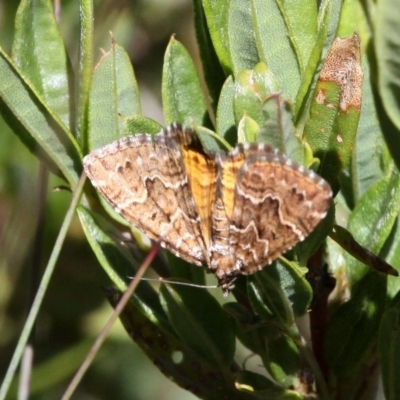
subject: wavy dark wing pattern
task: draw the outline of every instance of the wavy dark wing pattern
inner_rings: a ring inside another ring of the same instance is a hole
[[[110,204],[118,212],[127,220],[154,240],[161,240],[163,246],[178,256],[192,263],[199,265],[205,264],[208,251],[205,246],[200,227],[198,211],[192,195],[180,148],[170,131],[163,131],[159,134],[153,135],[141,134],[124,138],[92,152],[84,160],[84,169],[95,187]]]
[[[253,274],[273,261],[305,238],[325,216],[330,205],[332,193],[329,185],[312,171],[294,163],[282,154],[265,145],[248,144],[239,146],[224,158],[223,168],[228,172],[222,175],[232,176],[232,170],[236,171],[233,192],[231,179],[224,179],[228,183],[225,209],[229,226],[229,244],[232,256],[223,260],[219,259],[215,272],[222,286],[226,286],[238,274]],[[215,254],[216,259],[222,258]]]
[[[330,205],[332,194],[329,184],[313,172],[293,162],[281,153],[264,144],[239,144],[231,151],[210,155],[204,151],[194,133],[178,124],[174,124],[155,135],[142,134],[124,138],[91,153],[84,158],[84,168],[92,183],[107,201],[127,220],[153,239],[161,241],[164,247],[183,259],[198,265],[206,265],[216,276],[222,289],[227,290],[238,274],[252,274],[266,266],[306,237],[325,216]]]

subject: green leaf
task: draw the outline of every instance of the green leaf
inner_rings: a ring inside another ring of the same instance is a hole
[[[391,266],[384,260],[360,245],[346,229],[338,225],[334,225],[332,232],[330,233],[330,237],[352,256],[356,259],[360,261],[364,264],[372,268],[376,271],[391,275],[397,277],[399,276],[398,271]]]
[[[400,59],[400,38],[397,34],[399,27],[399,22],[396,13],[392,12],[400,5],[398,0],[382,0],[377,3],[375,12],[376,18],[375,22],[376,34],[374,39],[378,72],[378,90],[385,109],[394,125],[400,130],[400,86],[399,82],[400,78],[400,71],[399,67]],[[397,136],[397,142],[400,137]]]
[[[174,334],[154,323],[137,308],[132,302],[128,303],[121,315],[121,320],[126,330],[140,347],[159,369],[164,374],[169,378],[173,377],[174,382],[180,386],[194,393],[197,397],[212,400],[227,398],[234,400],[248,400],[255,399],[254,395],[240,392],[235,388],[233,375],[228,367],[223,367],[218,363],[212,362],[196,353]],[[110,290],[107,296],[111,304],[115,307],[121,296],[118,292]]]
[[[294,126],[292,120],[292,110],[289,102],[281,99],[280,95],[276,94],[272,94],[265,102],[262,107],[262,110],[264,122],[257,135],[257,142],[270,144],[273,147],[278,149],[292,160],[297,162],[300,164],[304,164],[304,150],[300,138],[296,135]]]
[[[268,335],[266,337],[266,343],[268,363],[266,367],[268,371],[276,381],[286,388],[292,387],[298,378],[298,372],[300,368],[300,359],[299,350],[294,341],[286,334],[279,329],[271,327],[268,331]]]
[[[63,41],[59,32],[52,5],[49,0],[23,0],[20,4],[16,15],[15,26],[15,33],[12,51],[12,56],[16,64],[33,85],[42,95],[52,110],[63,122],[68,127],[70,123],[69,107],[70,103],[67,65],[69,63]]]
[[[133,274],[132,266],[138,266],[138,264],[132,257],[126,247],[119,245],[108,235],[104,231],[92,216],[90,211],[84,207],[81,206],[76,209],[84,231],[89,243],[99,262],[113,283],[121,290],[126,290],[126,286],[125,279]]]
[[[332,317],[327,330],[325,346],[327,360],[338,376],[348,376],[359,366],[367,350],[376,339],[376,334],[385,305],[387,293],[387,277],[370,270],[365,266],[350,256],[346,255],[347,265],[347,275],[351,283],[351,299],[340,307]],[[350,217],[348,228],[353,234],[356,240],[373,253],[378,254],[388,237],[398,216],[400,207],[400,182],[398,173],[393,167],[392,171],[370,188],[361,198]],[[340,336],[336,332],[341,332]]]
[[[342,11],[343,1],[341,0],[322,0],[319,8],[318,19],[318,32],[322,29],[326,30],[325,44],[323,54],[323,58],[325,57],[329,50],[336,36],[340,21]]]
[[[188,125],[194,122],[200,125],[207,125],[208,119],[208,113],[201,86],[197,72],[192,60],[184,46],[172,37],[168,46],[164,59],[162,82],[162,97],[165,119],[167,123],[179,122],[185,125]]]
[[[304,273],[292,262],[289,267],[279,261],[267,267],[261,272],[249,277],[248,282],[248,286],[249,296],[254,309],[262,318],[267,320],[273,318],[279,320],[280,324],[289,329],[294,324],[294,318],[302,316],[306,313],[312,298],[312,291],[310,286],[304,277]]]
[[[78,95],[77,118],[77,132],[80,142],[85,154],[87,151],[87,133],[88,123],[87,116],[89,103],[90,87],[92,78],[93,60],[93,37],[94,23],[93,0],[81,0],[79,4],[80,8],[80,31],[79,52]]]
[[[305,127],[304,132],[305,138],[316,156],[321,159],[320,173],[331,185],[335,193],[339,190],[339,174],[344,171],[349,164],[355,140],[361,108],[361,92],[363,77],[360,62],[360,44],[358,34],[346,38],[336,38],[326,59],[318,80],[310,110],[310,118]]]
[[[139,133],[145,133],[156,134],[162,130],[162,125],[155,121],[150,118],[139,115],[137,116],[123,118],[124,122],[124,135],[133,135]]]
[[[384,257],[387,262],[399,272],[400,272],[400,219],[398,215],[394,224],[392,231],[381,252],[382,257]],[[395,297],[400,291],[400,278],[392,276],[388,276],[388,288],[387,286],[388,297],[391,298]]]
[[[338,86],[328,82],[318,82],[317,88],[314,94],[314,98],[310,110],[310,117],[304,129],[304,135],[315,155],[323,156],[324,152],[328,151],[330,143],[329,139],[333,135],[335,119],[337,114],[337,107],[340,97],[340,89]],[[318,91],[325,94],[324,100],[323,104],[317,97]],[[326,107],[326,104],[330,104],[335,105],[332,107]]]
[[[386,400],[398,400],[400,391],[400,382],[398,378],[398,373],[400,370],[400,314],[399,301],[398,300],[387,310],[386,310],[382,318],[379,333],[379,353],[383,386]]]
[[[236,326],[236,334],[239,341],[252,352],[260,356],[266,366],[268,365],[268,362],[266,350],[266,343],[265,339],[268,333],[268,325],[265,325],[262,320],[249,309],[247,305],[245,306],[237,302],[223,303],[223,308],[235,322]]]
[[[349,376],[355,371],[362,361],[367,351],[377,338],[377,334],[380,322],[385,305],[386,299],[386,278],[372,270],[363,277],[353,294],[351,299],[345,303],[334,313],[329,322],[328,328],[325,336],[324,347],[326,359],[329,365],[334,371],[339,378]]]
[[[140,99],[136,81],[129,57],[123,48],[116,43],[112,41],[112,48],[102,58],[95,70],[90,91],[89,106],[89,115],[88,146],[89,150],[94,150],[122,137],[124,133],[124,121],[120,115],[124,116],[141,115]]]
[[[203,149],[207,152],[212,154],[219,151],[221,147],[221,142],[225,145],[224,139],[219,137],[216,133],[207,128],[200,126],[195,125],[197,124],[192,124],[192,127],[199,139],[202,145]]]
[[[278,0],[277,3],[285,18],[285,23],[289,33],[291,42],[295,44],[294,47],[302,74],[307,64],[315,42],[317,34],[317,2],[305,0]]]
[[[266,320],[258,318],[251,313],[247,308],[238,303],[229,303],[224,305],[224,310],[228,312],[235,321],[237,326],[237,337],[250,351],[260,356],[267,371],[273,378],[283,386],[288,387],[292,385],[297,377],[299,366],[299,351],[295,343],[289,335],[286,327],[277,324],[277,321]],[[274,385],[270,388],[268,384],[264,389],[283,389]],[[252,385],[249,381],[247,385]]]
[[[229,48],[228,30],[229,24],[228,24],[230,1],[228,0],[202,0],[202,3],[204,10],[210,35],[217,55],[220,63],[227,76],[231,73],[232,69]]]
[[[362,66],[365,78],[364,79],[362,95],[362,106],[355,144],[352,154],[351,167],[351,176],[353,200],[356,203],[369,188],[383,176],[384,172],[384,159],[387,152],[386,145],[383,138],[383,134],[377,118],[377,113],[374,102],[370,78],[370,70],[368,64],[364,58]]]
[[[317,78],[317,74],[316,73],[318,65],[328,52],[335,37],[341,13],[342,1],[340,0],[325,0],[321,2],[318,17],[318,33],[307,65],[302,76],[295,102],[296,121],[301,121],[308,117],[308,109],[311,99],[311,95],[314,89]]]
[[[257,49],[255,35],[252,20],[250,3],[248,1],[238,0],[231,0],[229,8],[228,33],[229,37],[229,51],[232,63],[232,68],[234,76],[244,69],[252,69],[260,60]]]
[[[215,112],[216,110],[221,89],[225,79],[225,75],[218,58],[212,42],[205,15],[205,7],[209,2],[198,0],[193,0],[194,8],[194,18],[197,42],[199,47],[200,54],[204,75],[208,90],[211,102],[211,106]],[[219,0],[217,10],[219,13],[223,6],[229,4]]]
[[[357,1],[353,1],[347,2],[346,0],[343,4],[341,15],[340,22],[337,33],[338,37],[342,37],[349,36],[355,32],[359,32],[366,48],[367,46],[367,35],[372,34],[372,30],[373,28],[370,23],[371,22],[369,13],[372,12],[376,13],[376,9],[372,10],[372,6],[374,9],[376,4],[371,3],[367,3],[363,4]]]
[[[400,177],[398,171],[393,167],[389,173],[370,188],[360,199],[351,215],[347,228],[353,235],[356,241],[373,253],[378,254],[388,238],[400,212]],[[354,284],[368,271],[368,267],[365,266],[351,257],[347,257],[347,272],[351,282]]]
[[[202,289],[190,287],[174,285],[163,285],[161,289],[162,303],[172,325],[182,341],[203,358],[219,365],[228,367],[233,359],[235,348],[235,338],[232,324],[215,299],[206,291]]]
[[[264,102],[272,92],[274,92],[277,87],[271,72],[264,63],[259,63],[252,70],[246,69],[238,73],[235,80],[234,109],[235,121],[238,123],[244,115],[245,115],[253,119],[260,126],[264,124],[263,106]]]
[[[235,89],[235,85],[232,76],[230,75],[225,82],[221,90],[218,105],[216,116],[216,131],[219,135],[224,137],[228,139],[231,144],[236,143],[237,139],[235,121],[233,105]]]
[[[289,265],[278,260],[275,268],[268,268],[267,273],[276,280],[279,281],[279,285],[289,303],[293,313],[296,318],[305,315],[309,307],[312,297],[312,290],[309,284],[305,278],[305,270],[300,268],[296,262],[290,262]]]
[[[276,382],[285,387],[293,386],[298,378],[299,364],[299,350],[295,342],[289,335],[286,327],[278,324],[277,320],[271,321],[271,318],[266,320],[258,318],[250,313],[248,309],[244,307],[239,303],[230,303],[224,305],[224,309],[233,317],[237,325],[237,335],[239,340],[252,352],[260,356],[269,375],[273,377]]]
[[[299,124],[304,120],[309,117],[308,113],[308,109],[311,99],[311,95],[315,86],[315,83],[317,79],[316,74],[316,69],[321,57],[322,52],[324,44],[326,31],[320,31],[317,38],[318,39],[315,44],[313,50],[311,54],[300,83],[298,92],[294,103],[295,119]]]
[[[28,148],[43,161],[56,173],[60,172],[73,188],[78,181],[81,170],[81,157],[80,150],[72,134],[47,105],[43,98],[29,82],[24,79],[22,74],[5,53],[0,48],[0,74],[2,78],[0,84],[0,111],[7,122]]]
[[[298,57],[296,53],[296,44],[293,40],[290,30],[288,17],[284,8],[280,8],[280,2],[273,0],[250,0],[251,12],[251,16],[253,23],[259,57],[272,71],[276,78],[282,91],[282,97],[294,100],[299,89],[301,75],[300,74],[300,66]],[[307,15],[307,18],[311,17]]]
[[[253,120],[253,119],[246,115],[245,114],[239,122],[238,127],[238,142],[240,143],[253,142],[257,142],[256,137],[257,139],[257,132],[258,132],[260,128],[256,121]]]
[[[133,259],[127,247],[112,239],[97,222],[86,208],[80,206],[77,211],[80,220],[85,234],[91,247],[103,269],[115,285],[121,290],[125,290],[127,285],[125,281],[131,277],[139,266],[137,261]],[[161,326],[164,330],[172,332],[171,328],[159,301],[158,295],[148,282],[142,281],[137,287],[132,299],[136,307],[140,309],[142,314],[146,315],[146,317]],[[109,230],[113,228],[102,219],[103,226]]]
[[[138,85],[129,55],[119,44],[113,41],[111,50],[112,50],[113,63],[114,71],[112,71],[115,77],[115,89],[118,95],[118,110],[121,115],[126,116],[139,116],[142,114],[139,90]]]

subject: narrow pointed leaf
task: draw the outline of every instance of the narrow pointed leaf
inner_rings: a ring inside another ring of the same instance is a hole
[[[228,32],[228,22],[230,2],[229,0],[203,0],[202,3],[207,21],[208,28],[210,33],[211,39],[220,63],[227,76],[232,72],[231,56],[230,58]]]
[[[0,84],[0,96],[1,100],[0,111],[5,119],[28,148],[42,160],[46,162],[57,174],[56,167],[72,187],[77,183],[81,170],[81,157],[79,148],[74,138],[67,128],[49,108],[44,100],[32,85],[24,79],[22,73],[0,48],[0,74],[2,78]]]
[[[238,123],[244,115],[251,117],[258,125],[263,126],[265,117],[263,113],[263,109],[264,103],[271,94],[277,90],[276,82],[268,69],[264,63],[259,63],[252,69],[243,70],[237,74],[235,81],[234,108],[235,121]]]
[[[136,116],[123,118],[124,122],[124,135],[133,135],[139,133],[147,133],[156,134],[162,130],[162,125],[155,121],[147,117],[146,117],[140,115]]]
[[[200,356],[218,364],[227,366],[232,362],[235,348],[235,339],[232,324],[218,303],[207,291],[197,288],[174,285],[164,285],[161,290],[162,299],[162,303],[172,325],[183,342],[196,351]]]
[[[298,56],[296,53],[296,43],[292,41],[293,37],[287,25],[288,20],[285,21],[285,9],[279,7],[280,2],[273,0],[250,0],[252,20],[257,40],[257,47],[260,60],[264,62],[270,68],[279,84],[283,97],[294,100],[299,89],[301,77],[300,70],[301,72]]]
[[[93,64],[93,35],[94,25],[93,0],[81,0],[79,4],[80,8],[80,36],[78,86],[77,117],[77,132],[81,146],[85,153],[88,153],[87,142],[87,133],[88,123],[87,118],[89,98],[90,88],[92,76]]]
[[[250,400],[254,398],[251,394],[246,395],[237,391],[234,384],[234,377],[221,369],[219,364],[211,363],[194,352],[189,348],[174,334],[156,324],[139,310],[133,303],[129,302],[121,315],[121,320],[127,332],[138,345],[160,370],[166,376],[180,386],[192,392],[198,397],[213,400],[218,400],[225,397],[234,400]],[[118,291],[109,290],[107,296],[114,308],[122,295]]]
[[[301,82],[296,96],[294,108],[296,117],[296,121],[302,120],[306,117],[308,117],[308,109],[313,89],[314,91],[317,76],[316,74],[318,65],[328,52],[335,37],[339,23],[339,19],[341,14],[342,0],[325,0],[321,2],[318,17],[318,29],[316,39],[308,61],[308,63],[301,77]]]
[[[390,234],[396,221],[400,211],[400,175],[394,167],[385,177],[381,179],[366,192],[360,199],[351,215],[348,226],[348,230],[352,233],[356,241],[372,253],[378,254],[384,245]],[[351,282],[357,282],[368,269],[368,268],[352,257],[348,257],[348,273]]]
[[[400,38],[397,34],[399,27],[399,22],[396,13],[392,12],[399,6],[399,0],[385,0],[377,2],[376,17],[376,31],[375,44],[376,58],[378,66],[378,88],[385,110],[396,127],[400,131],[400,86],[399,82],[400,78],[400,70],[398,66],[400,62]]]
[[[16,17],[15,26],[15,33],[12,52],[13,59],[25,75],[42,95],[48,104],[66,126],[70,125],[70,114],[69,110],[70,102],[68,76],[67,68],[68,64],[67,54],[55,19],[52,5],[49,0],[23,0],[20,4]]]
[[[123,281],[135,274],[135,269],[138,268],[138,262],[132,258],[132,256],[126,247],[122,246],[110,237],[93,217],[89,211],[81,205],[77,210],[79,218],[86,236],[96,256],[102,267],[114,284],[121,290],[126,290],[126,283]],[[142,281],[138,286],[132,298],[132,302],[134,302],[136,307],[140,309],[142,314],[167,331],[172,332],[164,312],[159,301],[158,295],[148,282]]]
[[[207,2],[199,0],[193,0],[194,6],[194,17],[197,41],[199,48],[201,61],[208,90],[210,97],[212,109],[215,111],[217,107],[220,91],[225,79],[225,75],[218,58],[212,41],[210,35],[205,15],[205,11],[203,7]],[[218,12],[223,6],[225,1],[219,1]]]
[[[122,137],[124,134],[124,116],[141,115],[140,99],[136,81],[128,55],[117,43],[113,42],[110,51],[105,54],[97,66],[94,73],[90,90],[89,107],[89,115],[88,146],[89,150],[94,150]]]
[[[339,175],[349,164],[357,130],[361,107],[361,91],[363,79],[360,62],[360,45],[358,36],[354,34],[351,38],[337,38],[334,43],[325,62],[319,77],[310,111],[310,118],[305,127],[304,132],[306,139],[314,153],[321,161],[320,174],[331,183],[335,192],[339,187]]]
[[[246,115],[245,114],[239,122],[237,130],[238,140],[239,143],[257,142],[257,133],[260,129],[260,128],[256,121],[255,121],[250,117]]]
[[[288,388],[292,387],[298,377],[298,372],[300,368],[300,357],[299,350],[294,341],[286,334],[279,329],[270,329],[266,338],[267,355],[269,363],[269,367],[267,369],[278,383],[284,387]]]
[[[264,319],[276,318],[285,328],[290,328],[294,322],[294,318],[304,315],[311,301],[311,288],[300,271],[296,268],[292,268],[284,265],[279,262],[268,267],[264,271],[253,276],[249,280],[249,295],[253,305],[254,310]]]
[[[285,23],[289,33],[291,42],[295,43],[296,55],[299,61],[300,71],[303,72],[307,64],[315,42],[317,34],[317,3],[312,1],[304,0],[283,0],[277,2],[284,15]]]
[[[267,143],[278,149],[286,155],[292,160],[304,165],[304,150],[300,138],[296,135],[294,126],[292,120],[292,110],[289,102],[281,99],[280,95],[271,95],[264,103],[262,107],[262,111],[264,118],[264,123],[257,135],[257,142]]]
[[[208,113],[202,90],[197,72],[193,62],[184,46],[172,37],[168,46],[164,59],[162,83],[162,99],[165,118],[167,123],[179,122],[183,124],[189,125],[194,122],[200,125],[207,125],[208,119]]]
[[[121,246],[117,246],[110,236],[106,234],[90,213],[85,207],[81,206],[77,210],[77,212],[86,236],[98,260],[109,277],[116,286],[121,290],[126,290],[126,284],[122,278],[133,274],[132,266],[137,264],[132,258],[127,249]]]
[[[325,337],[324,346],[326,359],[330,366],[338,377],[348,377],[354,372],[363,360],[366,352],[376,341],[381,318],[384,310],[386,299],[386,278],[373,271],[369,271],[363,278],[349,301],[342,305],[330,319],[327,331]]]
[[[360,245],[347,230],[342,227],[335,225],[330,235],[330,237],[338,243],[344,249],[352,256],[356,259],[360,261],[364,264],[374,269],[378,272],[380,272],[394,276],[399,276],[398,272],[390,265],[384,260],[378,257],[368,250]]]
[[[233,105],[234,100],[235,86],[232,76],[229,76],[222,87],[219,99],[216,117],[216,131],[219,135],[224,137],[228,139],[232,145],[237,141],[237,137],[232,138],[235,141],[230,141],[231,137],[236,135],[236,130],[234,114]]]
[[[352,153],[351,167],[352,189],[353,201],[357,202],[367,190],[385,174],[385,158],[387,158],[387,150],[383,135],[378,119],[373,97],[370,76],[370,70],[367,62],[363,62],[362,67],[365,76],[362,89],[362,105],[354,149]]]
[[[399,215],[394,224],[392,231],[381,252],[382,257],[384,257],[386,261],[400,273],[400,220]],[[388,298],[394,298],[400,291],[400,279],[397,277],[388,276],[388,285],[387,289],[388,293]]]
[[[252,22],[251,8],[249,1],[237,0],[231,0],[229,8],[228,34],[229,36],[229,50],[231,58],[234,76],[244,69],[252,69],[260,60],[258,53],[254,29]]]

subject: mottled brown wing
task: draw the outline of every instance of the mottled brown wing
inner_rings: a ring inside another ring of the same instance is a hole
[[[221,159],[222,174],[221,183],[227,192],[224,198],[226,220],[229,224],[229,244],[232,250],[229,258],[220,257],[221,251],[212,255],[212,265],[215,259],[215,271],[221,286],[228,287],[233,278],[239,274],[252,274],[263,268],[306,237],[325,216],[330,204],[332,194],[329,185],[321,178],[314,173],[294,163],[281,154],[264,145],[247,144],[241,145]]]
[[[201,265],[206,264],[207,252],[199,225],[199,217],[196,205],[193,199],[180,148],[168,130],[154,136],[143,134],[124,138],[102,148],[94,151],[84,158],[84,168],[92,183],[117,212],[152,239],[161,241],[162,245],[178,256],[194,264]]]
[[[325,216],[330,206],[332,193],[329,185],[320,177],[313,172],[293,162],[280,153],[260,150],[257,154],[251,151],[239,172],[235,192],[235,198],[231,228],[231,245],[236,248],[236,268],[240,268],[242,274],[252,274],[269,264],[308,236]]]

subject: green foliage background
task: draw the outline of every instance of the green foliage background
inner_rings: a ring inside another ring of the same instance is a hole
[[[398,269],[400,192],[399,169],[398,58],[400,43],[395,34],[400,24],[393,15],[399,1],[322,1],[320,12],[312,1],[174,1],[161,5],[151,1],[124,2],[106,1],[94,3],[94,35],[91,43],[91,1],[81,1],[83,34],[79,38],[79,3],[62,1],[58,30],[51,15],[50,1],[22,1],[17,13],[14,2],[2,2],[0,83],[1,111],[7,124],[1,120],[0,153],[1,292],[0,297],[0,370],[5,371],[25,316],[31,281],[35,282],[52,249],[71,196],[68,190],[52,191],[67,182],[73,190],[81,173],[81,156],[129,132],[157,132],[162,124],[176,121],[195,125],[204,146],[210,149],[218,145],[207,135],[212,128],[234,146],[236,129],[240,140],[267,140],[306,166],[318,166],[305,142],[301,142],[321,58],[325,56],[335,36],[350,36],[356,30],[362,39],[364,72],[363,101],[356,139],[340,154],[351,163],[342,166],[340,191],[335,199],[336,221],[348,229],[362,245]],[[328,239],[324,259],[338,282],[328,312],[329,320],[318,350],[325,361],[318,366],[303,341],[294,319],[305,315],[312,299],[312,290],[304,275],[305,262],[332,228],[333,211],[315,234],[295,250],[299,263],[277,263],[247,280],[239,279],[234,292],[237,302],[222,303],[205,291],[165,285],[156,293],[148,283],[143,283],[121,319],[149,358],[177,383],[206,398],[308,398],[299,390],[299,372],[306,364],[312,366],[321,399],[362,398],[375,398],[379,360],[386,399],[399,399],[398,360],[399,279],[374,272]],[[58,398],[73,371],[77,368],[109,310],[101,288],[111,282],[122,291],[144,253],[138,245],[127,249],[95,194],[87,184],[77,218],[72,224],[37,324],[32,395],[36,398]],[[76,398],[191,398],[190,394],[173,387],[134,345],[120,328],[116,329],[79,388]],[[160,257],[153,265],[159,274],[204,283],[204,272],[171,257]],[[235,353],[235,337],[260,357],[263,367],[241,368],[240,362],[249,352],[238,346]],[[47,177],[27,147],[54,172],[41,199],[40,190]],[[44,233],[35,237],[37,220],[46,197]],[[330,133],[334,139],[341,115],[336,110]],[[254,389],[256,393],[237,392],[235,384]],[[193,11],[202,66],[194,38]],[[201,93],[207,82],[209,104]],[[112,303],[119,294],[107,291]],[[329,176],[322,162],[319,173]],[[262,375],[265,368],[275,381]],[[174,355],[183,356],[183,362],[173,360]],[[366,371],[370,373],[368,382],[362,381]],[[145,239],[133,232],[139,243]],[[94,219],[94,210],[103,215]],[[204,79],[197,74],[203,67]]]
[[[111,284],[99,265],[76,218],[70,229],[66,243],[43,305],[36,335],[35,358],[36,365],[31,393],[33,398],[60,398],[66,384],[82,361],[94,339],[110,314],[110,309],[102,288]],[[0,296],[0,382],[4,375],[26,315],[32,264],[31,258],[39,201],[40,174],[38,160],[1,119],[0,124]],[[109,50],[111,40],[110,32],[126,50],[135,66],[135,71],[141,90],[143,108],[148,116],[163,122],[160,98],[161,69],[165,50],[172,33],[176,33],[196,57],[192,16],[192,5],[190,1],[169,1],[162,5],[155,1],[96,1],[94,5],[94,63],[98,62],[102,55],[102,49]],[[89,398],[110,399],[194,399],[193,395],[175,385],[161,374],[130,339],[118,322],[109,339],[75,395],[77,399]],[[66,182],[51,174],[46,194],[44,237],[40,240],[43,251],[40,264],[33,266],[42,270],[48,259],[71,197],[67,191],[54,192],[54,188]],[[59,28],[72,62],[76,66],[79,51],[79,1],[61,1]],[[1,47],[10,55],[15,31],[14,25],[18,2],[4,0],[0,5]],[[133,270],[127,269],[130,276]]]

